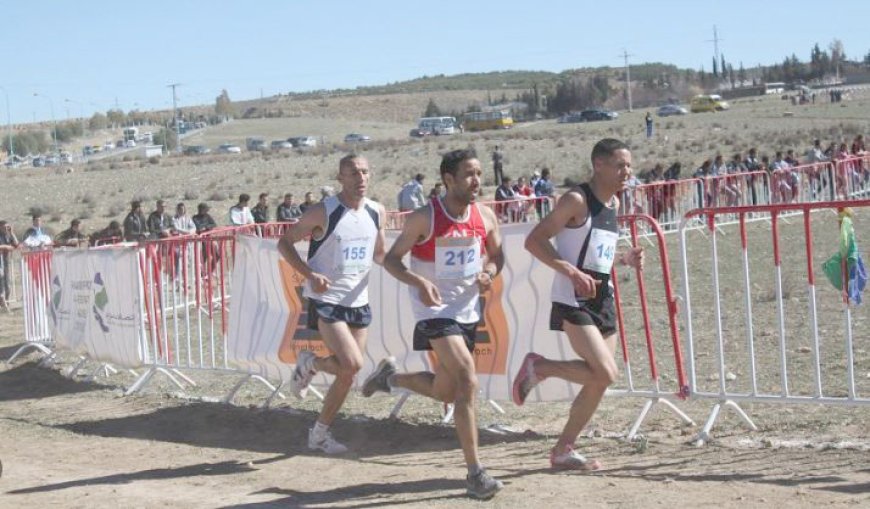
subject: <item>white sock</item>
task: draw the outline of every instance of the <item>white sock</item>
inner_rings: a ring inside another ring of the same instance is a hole
[[[328,431],[329,425],[324,424],[317,420],[312,430],[312,434],[316,437],[320,438],[321,437],[325,437]]]
[[[483,469],[482,465],[478,464],[473,464],[475,465],[470,465],[466,468],[468,468],[468,475],[473,477],[474,476],[478,474]]]

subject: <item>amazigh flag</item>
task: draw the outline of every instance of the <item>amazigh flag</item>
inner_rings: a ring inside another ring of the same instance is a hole
[[[857,246],[851,215],[851,211],[847,209],[840,213],[840,234],[839,251],[826,261],[823,265],[823,269],[829,281],[839,290],[843,290],[843,276],[842,271],[844,264],[848,275],[846,293],[847,299],[857,304],[861,304],[862,300],[861,295],[867,283],[868,279],[863,261]]]

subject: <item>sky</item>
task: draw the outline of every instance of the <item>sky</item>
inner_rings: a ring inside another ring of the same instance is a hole
[[[834,38],[841,40],[848,59],[862,59],[870,50],[870,4],[867,0],[715,1],[640,0],[636,1],[527,1],[301,0],[146,0],[132,1],[0,0],[0,95],[1,102],[7,98],[12,123],[90,117],[95,111],[171,109],[171,84],[176,83],[179,107],[213,103],[223,88],[234,101],[281,93],[387,84],[428,75],[514,70],[558,71],[591,66],[623,66],[623,51],[629,54],[629,63],[662,62],[688,68],[712,70],[713,26],[717,27],[720,51],[733,66],[777,63],[793,53],[806,62],[815,42],[825,50]],[[0,102],[0,123],[7,123],[6,105]]]

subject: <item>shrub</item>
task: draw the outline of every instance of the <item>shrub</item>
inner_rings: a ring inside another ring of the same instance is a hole
[[[220,191],[213,191],[209,196],[208,201],[223,201],[227,199],[227,195],[224,193]]]
[[[157,156],[153,156],[148,159],[148,162],[153,165],[157,165],[160,164],[161,158]]]
[[[199,194],[194,190],[186,190],[183,195],[184,200],[196,200],[199,198]]]

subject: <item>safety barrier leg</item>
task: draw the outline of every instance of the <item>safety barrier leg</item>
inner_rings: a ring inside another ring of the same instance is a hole
[[[77,373],[81,368],[88,360],[86,356],[80,356],[78,362],[72,367],[66,375],[70,379],[74,378]]]
[[[286,396],[282,393],[280,391],[284,384],[282,381],[277,387],[264,378],[258,375],[248,374],[239,380],[230,391],[223,399],[222,402],[226,404],[231,404],[236,394],[247,381],[251,380],[259,382],[266,386],[270,392],[270,395],[262,407],[267,409],[271,404],[271,402],[276,396],[286,401]]]
[[[21,346],[6,362],[7,366],[11,366],[15,360],[17,358],[29,349],[36,349],[40,351],[47,356],[51,355],[53,352],[51,349],[39,343],[28,343]]]
[[[682,420],[684,424],[692,426],[696,424],[688,415],[666,398],[657,397],[647,399],[638,417],[632,425],[626,436],[626,440],[630,441],[634,441],[638,434],[640,427],[649,413],[656,405],[660,403]]]
[[[403,392],[400,396],[397,402],[396,402],[391,410],[389,417],[392,419],[396,419],[403,406],[411,394],[407,392]]]
[[[745,411],[735,402],[731,400],[725,399],[715,404],[703,428],[696,436],[693,442],[697,448],[704,445],[712,440],[711,431],[719,415],[722,405],[733,410],[741,419],[751,431],[758,431],[757,427]]]
[[[172,383],[182,390],[185,388],[183,384],[177,380],[169,370],[161,367],[151,366],[148,371],[141,376],[134,383],[125,393],[125,396],[129,396],[141,390],[150,380],[156,373],[161,373],[167,377]]]

